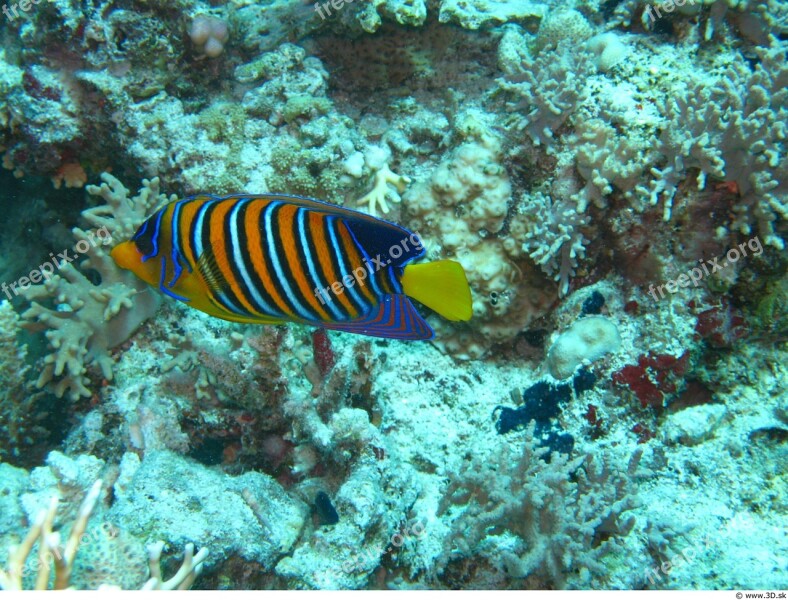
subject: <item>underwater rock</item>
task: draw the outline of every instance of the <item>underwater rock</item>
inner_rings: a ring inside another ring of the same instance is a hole
[[[726,406],[721,404],[706,404],[697,406],[691,406],[668,416],[662,427],[665,442],[671,444],[681,444],[687,446],[694,446],[708,439],[719,427],[728,416],[728,410]]]
[[[441,23],[456,23],[465,28],[475,30],[482,27],[495,25],[508,22],[518,22],[531,19],[537,21],[543,17],[548,9],[546,4],[523,0],[515,2],[505,2],[498,0],[442,0],[440,6],[439,19]]]
[[[115,486],[116,501],[108,516],[120,527],[153,541],[163,539],[180,546],[190,543],[210,547],[211,552],[206,564],[214,564],[232,555],[237,555],[271,569],[281,556],[290,550],[298,537],[308,514],[308,506],[289,496],[277,482],[263,473],[249,472],[237,477],[228,476],[168,451],[155,451],[147,453],[141,462],[125,458],[121,466],[122,485]]]

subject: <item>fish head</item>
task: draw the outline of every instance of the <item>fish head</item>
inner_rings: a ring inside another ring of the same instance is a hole
[[[161,266],[159,261],[151,260],[146,260],[144,255],[132,239],[121,243],[114,247],[110,253],[111,257],[119,268],[131,271],[138,277],[147,283],[153,286],[158,286],[161,272]]]

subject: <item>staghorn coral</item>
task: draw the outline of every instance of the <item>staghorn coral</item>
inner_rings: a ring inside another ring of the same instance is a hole
[[[0,590],[23,590],[26,573],[35,572],[34,590],[46,590],[51,585],[53,589],[72,588],[72,579],[85,577],[80,571],[101,571],[97,562],[79,565],[77,552],[81,547],[95,542],[86,534],[90,518],[102,493],[103,482],[100,478],[92,486],[85,496],[69,531],[65,544],[61,545],[60,532],[53,532],[58,506],[58,498],[52,498],[46,509],[41,510],[21,544],[10,548],[6,570],[0,569]],[[188,589],[202,570],[203,563],[208,555],[208,548],[202,548],[195,556],[193,544],[187,544],[182,565],[172,578],[165,580],[162,575],[160,562],[164,541],[149,546],[149,559],[150,577],[142,588],[147,590],[158,589],[164,590]],[[117,580],[107,579],[94,581],[91,589],[117,587]],[[37,557],[28,561],[37,542],[38,546]],[[118,534],[109,530],[104,537],[112,539]],[[130,571],[135,570],[135,565],[129,564],[125,567]]]
[[[137,196],[128,199],[128,192],[116,178],[104,173],[102,186],[90,186],[88,191],[103,198],[107,204],[88,209],[83,214],[85,221],[99,232],[99,241],[92,230],[74,229],[76,256],[66,255],[72,261],[84,252],[89,257],[77,267],[73,262],[55,264],[60,270],[39,285],[33,285],[21,293],[32,304],[23,314],[26,327],[32,330],[44,330],[51,352],[44,358],[44,365],[36,385],[42,387],[51,383],[54,393],[60,398],[67,392],[72,399],[91,395],[87,370],[96,366],[104,378],[111,379],[113,362],[109,350],[126,340],[143,321],[153,315],[159,306],[160,296],[150,292],[140,280],[116,267],[104,246],[116,235],[121,239],[128,239],[151,211],[168,198],[159,192],[158,180],[146,181]],[[82,270],[95,270],[101,277],[100,284],[94,283]]]
[[[58,506],[58,498],[53,498],[47,509],[40,512],[21,545],[10,548],[7,570],[0,570],[0,588],[8,590],[21,590],[26,569],[25,564],[37,541],[39,545],[37,574],[34,588],[40,590],[47,589],[50,581],[50,561],[54,562],[54,578],[53,589],[65,589],[69,584],[74,563],[74,559],[82,537],[86,530],[88,521],[101,493],[102,480],[97,480],[85,497],[66,541],[64,548],[60,548],[60,533],[53,533],[53,526]]]

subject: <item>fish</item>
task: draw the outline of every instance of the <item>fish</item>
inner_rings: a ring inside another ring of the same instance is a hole
[[[427,253],[419,235],[399,225],[352,209],[305,197],[270,193],[220,196],[201,194],[170,202],[147,218],[131,239],[120,243],[110,251],[114,262],[166,295],[210,315],[227,321],[275,325],[292,322],[369,336],[403,340],[426,340],[434,338],[435,333],[411,301],[415,300],[450,321],[469,321],[472,316],[472,298],[465,271],[459,262],[447,259],[413,264]]]

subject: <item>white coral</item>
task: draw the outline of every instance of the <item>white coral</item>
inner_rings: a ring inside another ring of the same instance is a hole
[[[507,49],[517,41],[518,34],[511,30],[504,35],[499,53],[499,61],[506,76],[498,80],[498,85],[510,98],[506,109],[513,114],[508,126],[518,132],[525,132],[536,145],[544,145],[548,151],[554,152],[554,134],[569,118],[586,94],[586,82],[592,68],[591,55],[585,51],[574,47],[572,41],[562,41],[553,52],[544,52],[533,58],[522,52],[513,53]]]
[[[385,163],[375,174],[373,189],[358,200],[358,205],[368,205],[368,212],[372,215],[376,215],[378,206],[383,214],[387,214],[390,210],[387,201],[387,199],[399,204],[402,200],[400,195],[411,181],[409,177],[396,174]]]

